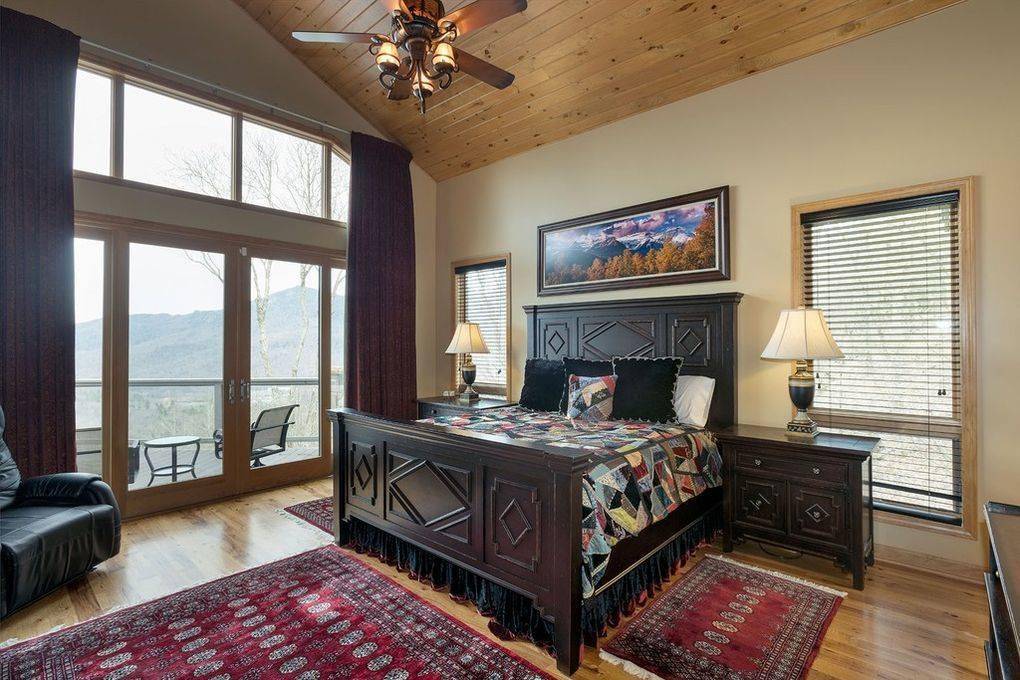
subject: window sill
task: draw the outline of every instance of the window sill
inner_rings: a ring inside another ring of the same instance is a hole
[[[312,222],[320,225],[343,229],[347,229],[346,223],[326,218],[302,214],[269,207],[261,206],[240,201],[155,185],[132,180],[79,170],[73,170],[74,179],[84,179],[121,187],[143,190],[175,197],[201,201],[239,209]]]
[[[972,527],[973,523],[965,513],[962,527],[908,516],[881,510],[874,510],[875,521],[884,524],[898,526],[970,540],[976,540],[977,536]]]

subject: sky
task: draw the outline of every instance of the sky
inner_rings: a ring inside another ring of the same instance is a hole
[[[188,258],[184,250],[160,246],[134,243],[130,245],[129,314],[186,314],[200,310],[223,310],[223,283],[202,265]],[[94,240],[75,238],[75,297],[76,323],[97,319],[102,317],[102,286],[103,256],[102,243]],[[273,261],[270,280],[272,293],[299,285],[299,264],[291,262]],[[223,258],[222,253],[209,253],[212,263],[222,268]],[[306,286],[318,289],[318,278],[313,272],[306,280]],[[251,269],[261,272],[261,260],[253,257]],[[190,251],[195,258],[198,252]]]

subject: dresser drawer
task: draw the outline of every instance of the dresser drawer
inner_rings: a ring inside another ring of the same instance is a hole
[[[469,410],[450,406],[445,406],[423,403],[419,405],[419,419],[456,415],[467,412]]]
[[[846,464],[801,459],[778,455],[772,451],[740,448],[736,451],[735,466],[740,469],[756,472],[769,472],[783,475],[845,484],[848,476],[848,469]]]
[[[844,547],[847,541],[848,523],[848,498],[845,491],[821,488],[791,480],[789,484],[790,502],[790,535],[800,539],[823,543],[838,547]]]
[[[734,520],[738,523],[751,527],[759,528],[785,534],[787,530],[788,496],[788,486],[785,480],[754,476],[737,471],[734,478],[735,515]]]

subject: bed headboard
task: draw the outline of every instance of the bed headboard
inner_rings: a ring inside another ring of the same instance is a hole
[[[679,356],[684,358],[682,373],[715,377],[716,384],[708,425],[713,430],[737,423],[737,395],[736,308],[743,293],[732,293],[620,301],[616,300],[526,306],[528,357],[554,359],[568,357],[603,360],[618,356],[660,357]]]

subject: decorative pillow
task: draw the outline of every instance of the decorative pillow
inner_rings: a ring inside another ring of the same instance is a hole
[[[676,379],[673,398],[673,406],[677,423],[690,425],[700,428],[704,428],[708,419],[716,380],[710,377],[693,375],[678,375]]]
[[[597,422],[609,419],[613,409],[614,394],[617,382],[616,376],[586,377],[571,374],[568,379],[569,391],[567,416],[574,422]]]
[[[562,360],[528,359],[525,366],[524,383],[519,401],[521,406],[537,411],[558,411],[564,379],[564,366]]]
[[[618,384],[614,399],[612,420],[639,420],[655,422],[670,422],[676,417],[673,408],[674,388],[677,376],[683,361],[681,357],[643,358],[613,357],[613,372],[617,377]]]
[[[574,358],[564,358],[562,361],[564,369],[564,379],[561,390],[562,394],[559,411],[566,415],[569,389],[569,375],[575,375],[582,377],[597,377],[614,375],[612,361],[599,361]]]

